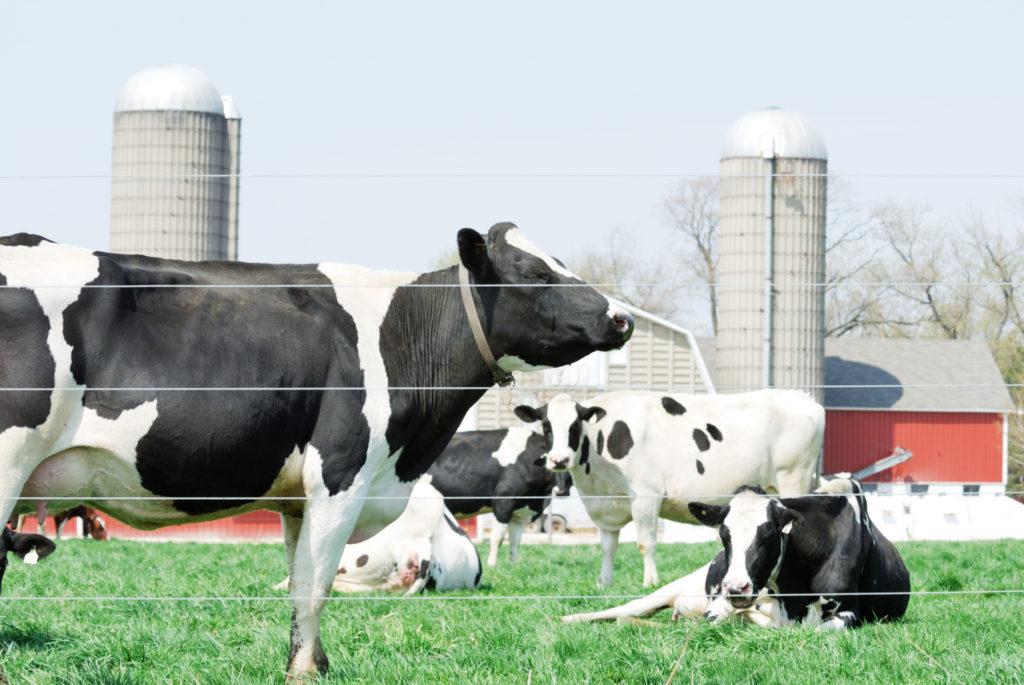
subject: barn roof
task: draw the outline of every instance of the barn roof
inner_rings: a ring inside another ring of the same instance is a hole
[[[1008,412],[1015,409],[1001,374],[985,342],[968,340],[889,339],[881,338],[828,338],[825,342],[825,406],[830,409],[890,409],[904,411]]]

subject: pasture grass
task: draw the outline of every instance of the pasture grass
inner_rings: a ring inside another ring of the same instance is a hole
[[[1024,594],[947,594],[914,596],[904,621],[837,633],[798,628],[774,630],[691,621],[670,622],[669,611],[653,617],[652,624],[562,624],[558,615],[606,608],[643,593],[639,553],[625,543],[618,554],[615,587],[601,591],[594,586],[601,558],[598,546],[528,546],[515,567],[503,552],[498,568],[485,570],[481,591],[426,594],[419,598],[337,599],[324,613],[323,640],[332,666],[327,682],[406,683],[667,683],[718,683],[1020,683],[1024,678]],[[11,684],[132,685],[143,683],[272,683],[283,682],[291,608],[272,587],[285,576],[284,553],[280,545],[62,541],[54,555],[33,567],[11,560],[0,599],[0,664]],[[963,543],[900,543],[916,591],[1021,590],[1024,586],[1024,540]],[[717,547],[711,544],[658,546],[659,570],[666,581],[703,564]],[[74,599],[83,598],[160,597],[166,600]],[[178,601],[179,597],[226,599]]]

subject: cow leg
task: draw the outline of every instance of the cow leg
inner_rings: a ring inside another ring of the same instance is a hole
[[[599,526],[600,537],[602,550],[602,566],[598,582],[598,586],[603,587],[611,587],[613,580],[613,572],[614,558],[617,551],[619,536],[619,529],[609,530]]]
[[[654,556],[657,540],[658,511],[660,506],[660,497],[636,497],[631,504],[632,515],[636,526],[637,536],[637,546],[642,556],[644,565],[643,586],[647,587],[660,584]]]
[[[505,534],[508,529],[508,524],[502,523],[495,518],[492,525],[490,539],[490,547],[487,560],[487,564],[490,568],[496,566],[500,547],[503,541]]]
[[[291,644],[288,661],[288,679],[295,681],[307,675],[328,672],[328,660],[320,639],[320,619],[327,602],[345,544],[351,535],[362,507],[366,487],[328,496],[325,489],[319,488],[310,494],[297,536],[286,516],[286,543],[293,538],[293,550],[290,556],[290,594],[292,606]]]
[[[508,526],[509,532],[509,554],[510,562],[514,563],[518,561],[519,555],[519,549],[522,536],[526,522],[518,517],[513,517]]]

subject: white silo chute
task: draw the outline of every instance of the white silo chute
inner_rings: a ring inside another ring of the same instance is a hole
[[[781,109],[770,108],[745,114],[727,130],[721,151],[718,292],[717,375],[720,390],[730,392],[766,387],[794,387],[807,389],[819,401],[823,401],[824,365],[824,281],[827,151],[822,137],[804,117]]]

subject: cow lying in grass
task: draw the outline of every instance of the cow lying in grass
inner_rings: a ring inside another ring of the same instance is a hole
[[[362,542],[347,544],[333,583],[334,590],[340,592],[362,592],[405,589],[407,595],[418,593],[424,589],[451,590],[477,588],[481,577],[481,563],[475,546],[445,507],[443,496],[431,485],[431,475],[424,475],[417,483],[411,493],[407,507],[399,517],[377,534]],[[286,579],[275,588],[286,589],[289,583]]]
[[[864,622],[896,620],[906,614],[910,587],[909,572],[895,547],[871,522],[859,483],[851,479],[837,479],[823,485],[815,494],[782,499],[768,496],[760,488],[742,487],[724,507],[696,502],[689,505],[695,516],[705,524],[718,527],[724,548],[710,564],[645,597],[609,610],[562,617],[567,622],[611,620],[628,617],[646,617],[672,606],[673,616],[702,614],[713,622],[741,619],[765,626],[788,626],[799,622],[833,630],[857,626]],[[704,576],[704,597],[698,595],[697,581]]]

